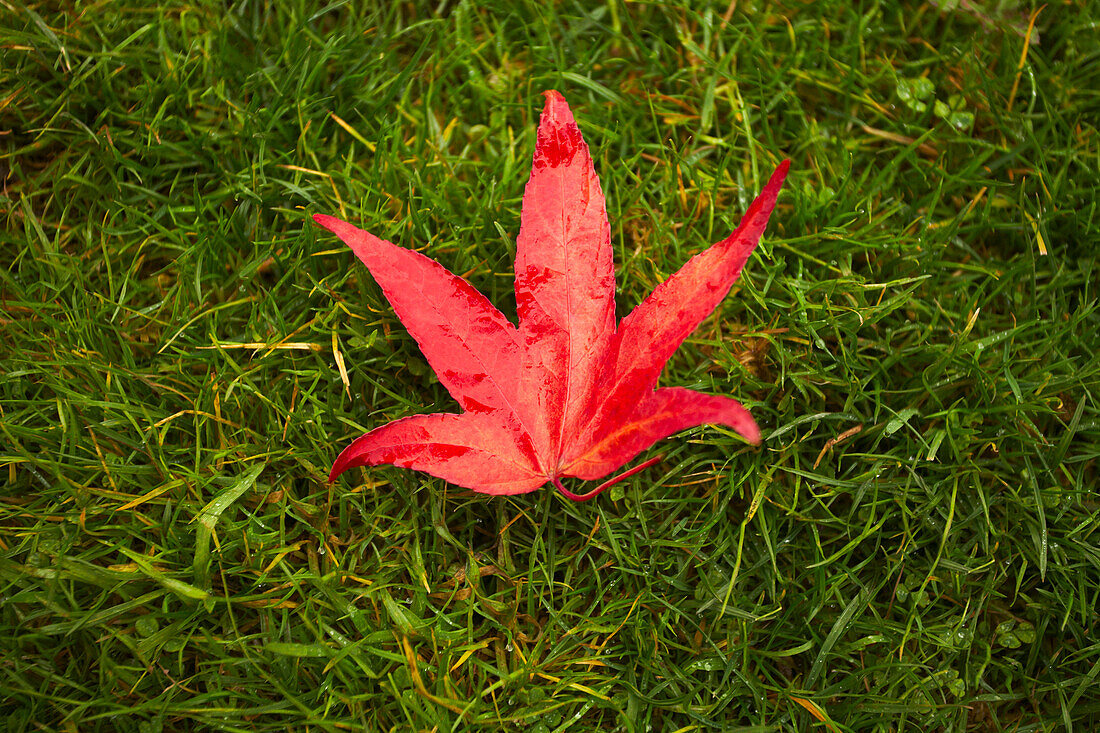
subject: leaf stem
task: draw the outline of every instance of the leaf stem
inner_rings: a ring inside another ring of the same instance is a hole
[[[663,459],[662,453],[604,482],[591,491],[584,494],[575,494],[566,489],[556,475],[551,480],[555,487],[567,498],[577,502],[590,500],[608,488],[621,481],[653,465]]]

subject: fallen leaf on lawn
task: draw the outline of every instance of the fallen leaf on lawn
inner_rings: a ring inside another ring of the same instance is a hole
[[[525,190],[515,266],[516,327],[474,287],[423,254],[392,244],[332,216],[314,215],[315,221],[341,238],[365,264],[438,377],[464,412],[414,415],[385,424],[358,438],[338,456],[329,480],[356,466],[387,464],[424,471],[460,486],[495,495],[529,493],[549,481],[571,500],[588,499],[645,463],[580,496],[562,486],[561,476],[594,481],[621,467],[661,438],[699,424],[730,426],[752,444],[760,442],[759,428],[737,400],[677,387],[657,388],[659,374],[676,349],[727,294],[766,227],[790,163],[781,162],[732,235],[692,258],[616,325],[613,251],[604,198],[587,146],[563,96],[549,90],[538,130],[531,176]]]

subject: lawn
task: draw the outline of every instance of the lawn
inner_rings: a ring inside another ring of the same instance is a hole
[[[0,710],[8,731],[590,730],[665,731],[1092,731],[1100,729],[1100,309],[1100,55],[1098,2],[775,3],[335,2],[4,2],[0,7]],[[728,234],[778,162],[793,167],[763,240],[733,291],[674,356],[660,382],[741,399],[764,431],[760,447],[721,427],[692,428],[651,448],[664,459],[589,502],[573,503],[552,489],[492,498],[396,467],[359,468],[328,484],[331,461],[358,434],[403,415],[457,410],[361,263],[309,217],[331,213],[441,261],[513,317],[512,270],[521,201],[546,88],[564,93],[589,144],[608,201],[621,317],[689,257]]]

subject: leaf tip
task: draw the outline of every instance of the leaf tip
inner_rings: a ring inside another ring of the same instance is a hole
[[[750,417],[742,427],[741,434],[747,441],[753,445],[759,446],[762,442],[762,434],[756,422]]]
[[[336,234],[336,227],[345,223],[335,217],[323,214],[313,214],[311,217],[316,224]]]
[[[357,462],[355,459],[359,457],[361,451],[357,448],[359,441],[354,441],[343,450],[336,459],[333,464],[328,477],[328,483],[332,483],[342,474],[346,471],[356,466],[363,465],[363,461]]]
[[[738,230],[731,235],[731,239],[736,238],[743,228],[748,227],[754,232],[751,247],[755,247],[777,203],[778,196],[790,168],[790,159],[785,159],[776,168],[765,185],[744,215]]]
[[[778,191],[782,186],[789,171],[790,167],[790,159],[784,159],[776,168],[765,187],[764,190],[770,192],[774,191],[774,195],[778,195]]]
[[[581,151],[587,152],[580,130],[564,97],[555,90],[544,91],[545,104],[537,131],[536,147],[533,164],[535,169],[547,167],[554,168],[571,163],[576,154]]]

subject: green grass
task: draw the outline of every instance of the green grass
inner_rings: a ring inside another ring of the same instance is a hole
[[[8,731],[355,730],[1096,731],[1100,726],[1100,404],[1100,267],[1100,52],[1097,2],[1046,5],[1022,59],[1032,3],[619,3],[436,3],[435,15],[411,2],[380,12],[370,3],[93,2],[12,4],[0,2],[0,180],[0,715]],[[324,477],[336,453],[360,432],[399,416],[454,408],[363,267],[307,217],[331,212],[441,260],[512,314],[511,261],[543,89],[565,93],[590,144],[609,204],[623,313],[693,253],[727,234],[778,160],[792,158],[792,172],[764,241],[730,297],[676,355],[662,381],[740,397],[766,433],[759,449],[718,428],[699,428],[660,444],[666,460],[588,504],[571,504],[549,489],[511,498],[486,498],[398,468],[357,469],[330,487]]]

